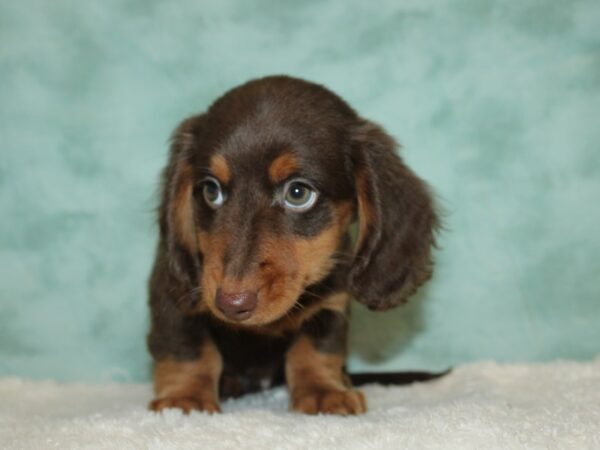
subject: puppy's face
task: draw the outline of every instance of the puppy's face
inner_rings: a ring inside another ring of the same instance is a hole
[[[270,77],[248,83],[232,90],[216,101],[205,114],[185,120],[174,133],[170,164],[165,172],[165,195],[161,209],[161,222],[174,272],[196,295],[197,309],[207,309],[221,320],[246,326],[260,326],[274,322],[292,312],[303,292],[329,274],[339,258],[341,242],[351,221],[358,216],[359,234],[352,263],[348,269],[348,291],[373,309],[385,309],[399,304],[430,276],[430,250],[437,221],[426,186],[402,162],[394,152],[395,142],[377,126],[362,119],[341,99],[321,86],[286,77]]]
[[[337,248],[352,216],[352,202],[350,198],[335,198],[329,188],[332,175],[313,173],[306,168],[309,159],[287,142],[267,151],[261,148],[242,150],[219,151],[212,154],[205,169],[199,173],[194,193],[194,200],[197,206],[197,243],[203,259],[201,279],[203,301],[213,314],[222,319],[250,325],[260,325],[275,321],[292,309],[305,288],[325,277],[335,264]]]
[[[294,309],[297,300],[306,288],[324,278],[336,263],[336,252],[354,213],[352,177],[346,172],[347,162],[344,151],[345,112],[302,104],[301,99],[256,94],[246,99],[247,106],[237,106],[236,98],[225,98],[220,105],[209,112],[204,138],[192,154],[193,203],[196,244],[202,259],[200,278],[203,304],[216,316],[225,321],[255,326],[275,321]]]

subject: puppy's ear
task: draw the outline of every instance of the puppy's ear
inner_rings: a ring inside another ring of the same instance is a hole
[[[440,223],[434,209],[432,196],[426,184],[409,169],[395,152],[397,144],[381,127],[366,121],[362,121],[354,130],[352,141],[352,158],[358,214],[359,230],[355,256],[349,275],[349,289],[357,300],[374,310],[384,310],[405,302],[431,275],[433,266],[431,251],[435,243],[435,233]]]
[[[200,268],[200,260],[196,236],[195,212],[193,198],[194,182],[193,171],[191,162],[192,152],[196,144],[203,120],[202,115],[189,118],[182,122],[172,134],[169,161],[163,175],[162,197],[159,211],[161,236],[166,248],[166,253],[170,270],[173,275],[189,286],[197,286]]]

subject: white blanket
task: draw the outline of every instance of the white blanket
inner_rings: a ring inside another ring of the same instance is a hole
[[[484,449],[539,448],[600,449],[600,358],[588,363],[558,362],[546,364],[501,365],[494,363],[478,363],[460,367],[441,380],[404,387],[385,387],[373,385],[364,388],[370,408],[367,414],[359,417],[305,416],[287,412],[287,392],[282,388],[223,403],[224,414],[212,415],[196,413],[186,416],[172,409],[158,416],[145,410],[151,395],[149,384],[124,384],[96,385],[25,381],[13,378],[0,379],[0,448],[39,449],[195,449],[306,449],[317,450],[429,448]]]

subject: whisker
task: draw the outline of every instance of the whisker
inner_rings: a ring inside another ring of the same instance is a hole
[[[201,293],[202,289],[200,286],[197,286],[184,293],[178,298],[176,299],[175,303],[178,304],[182,302],[186,297],[191,297]]]
[[[306,309],[306,307],[300,303],[298,302],[296,302],[292,307],[291,309],[296,309],[301,311]]]
[[[307,289],[305,289],[304,292],[318,299],[319,300],[324,300],[327,298],[325,297]],[[329,288],[328,288],[330,292],[334,292],[333,289]]]

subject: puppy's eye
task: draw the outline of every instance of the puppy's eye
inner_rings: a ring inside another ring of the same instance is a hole
[[[317,199],[318,195],[316,191],[311,186],[304,182],[296,180],[292,180],[285,185],[283,198],[285,207],[291,210],[298,211],[307,211],[314,205]]]
[[[211,177],[207,177],[202,181],[200,186],[202,193],[204,199],[208,206],[213,209],[217,209],[223,205],[225,198],[221,187],[219,183],[215,178]]]

